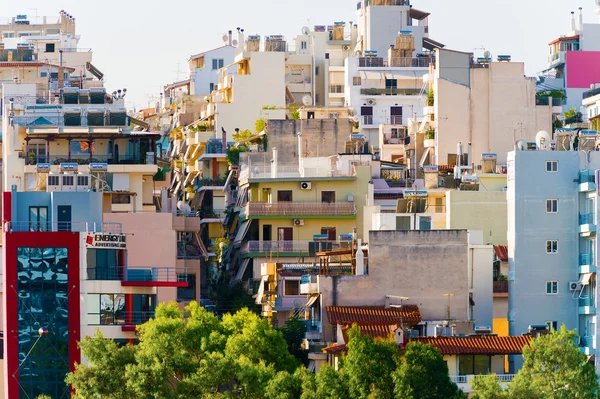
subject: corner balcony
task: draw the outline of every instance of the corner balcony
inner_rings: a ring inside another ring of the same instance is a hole
[[[578,191],[582,193],[585,192],[594,192],[597,188],[595,176],[595,171],[590,170],[586,170],[579,173],[579,184]]]
[[[137,311],[122,310],[112,311],[107,311],[99,313],[87,313],[87,326],[98,326],[95,328],[116,327],[114,326],[120,327],[121,331],[132,332],[136,331],[136,326],[140,325],[154,318],[155,314],[155,310],[149,309],[151,310]]]
[[[5,232],[12,233],[32,232],[41,233],[66,232],[106,233],[115,234],[122,234],[122,227],[121,223],[113,222],[93,223],[95,222],[45,222],[14,221],[6,223]]]
[[[451,381],[457,384],[458,388],[462,390],[465,393],[470,393],[474,392],[471,386],[472,382],[477,378],[484,377],[477,375],[455,375],[450,377]],[[497,374],[496,377],[497,380],[500,384],[505,391],[513,380],[516,375],[514,374]]]
[[[579,257],[579,273],[581,274],[590,273],[594,273],[596,272],[596,268],[594,264],[594,260],[592,254],[580,254]]]
[[[593,336],[581,336],[580,339],[580,351],[584,354],[589,356],[590,355],[594,355],[595,353],[595,340]]]
[[[188,288],[188,282],[186,277],[187,273],[187,269],[177,269],[173,267],[151,267],[145,268],[139,267],[96,267],[87,269],[87,280],[92,281],[121,281],[121,286],[134,287],[175,287]]]
[[[305,275],[301,277],[300,294],[305,295],[319,294],[319,290],[318,277],[315,275]]]
[[[253,219],[263,218],[268,219],[300,219],[323,218],[331,219],[332,218],[355,218],[356,211],[354,203],[350,202],[326,203],[319,202],[309,203],[291,202],[269,203],[254,202],[247,205],[246,210],[246,214],[248,218]]]
[[[579,232],[581,236],[588,237],[596,234],[595,215],[594,213],[589,213],[585,214],[579,214]]]
[[[579,307],[578,311],[579,315],[595,315],[596,313],[595,302],[594,298],[588,297],[586,298],[580,298],[579,301]]]

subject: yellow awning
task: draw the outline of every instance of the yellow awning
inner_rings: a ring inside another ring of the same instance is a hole
[[[306,304],[305,303],[305,308],[309,308],[312,307],[318,298],[319,296],[319,294],[314,294],[310,296]]]

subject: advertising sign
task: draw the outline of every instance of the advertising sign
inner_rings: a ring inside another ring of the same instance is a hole
[[[86,247],[89,248],[120,249],[126,249],[126,236],[123,234],[108,234],[98,233],[96,234],[89,234],[86,239]]]

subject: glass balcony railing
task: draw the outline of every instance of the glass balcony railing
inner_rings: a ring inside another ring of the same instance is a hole
[[[580,254],[579,257],[579,262],[580,266],[588,265],[592,265],[593,263],[593,259],[592,254]]]
[[[581,336],[580,339],[580,345],[583,347],[587,347],[592,348],[593,346],[593,336]]]
[[[579,173],[579,182],[580,184],[587,183],[595,183],[595,172],[591,170],[587,170]]]
[[[580,214],[579,217],[579,224],[581,225],[590,224],[594,224],[594,213],[589,213],[585,214]]]
[[[594,307],[595,305],[595,298],[591,297],[587,297],[583,298],[579,298],[579,306],[582,307]]]

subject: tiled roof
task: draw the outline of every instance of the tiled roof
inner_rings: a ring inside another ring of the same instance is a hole
[[[524,347],[529,345],[533,338],[530,336],[513,336],[509,337],[489,336],[472,336],[470,337],[421,337],[412,339],[409,341],[417,342],[421,342],[425,344],[429,344],[439,349],[442,355],[458,355],[462,354],[487,355],[521,354]]]
[[[508,248],[507,246],[499,245],[495,245],[494,248],[495,253],[498,259],[502,261],[508,261]]]
[[[515,336],[509,337],[487,336],[477,336],[475,337],[426,337],[412,338],[408,341],[415,342],[420,342],[431,345],[439,350],[442,355],[460,355],[464,354],[481,355],[496,355],[521,354],[524,347],[529,345],[534,338],[530,336]],[[323,349],[323,353],[334,354],[339,354],[346,351],[346,345],[340,345],[334,344]]]
[[[401,308],[397,307],[389,308],[382,306],[328,306],[326,309],[328,315],[329,321],[331,325],[350,325],[354,324],[363,325],[367,324],[372,325],[376,324],[385,325],[389,325],[402,323],[417,324],[421,321],[421,318],[418,306],[414,305],[405,305]]]
[[[365,325],[358,325],[359,328],[362,334],[370,336],[375,339],[380,338],[384,339],[389,337],[393,333],[397,330],[398,326],[397,324],[390,325],[384,324],[367,324]],[[342,332],[344,337],[344,341],[347,342],[347,332],[353,325],[346,325],[342,327]]]

